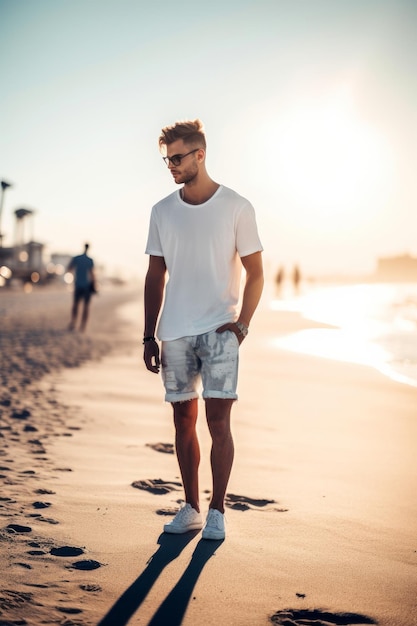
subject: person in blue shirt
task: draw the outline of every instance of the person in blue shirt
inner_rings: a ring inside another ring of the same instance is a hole
[[[84,253],[73,257],[68,267],[67,271],[73,273],[74,277],[74,293],[69,330],[74,330],[76,326],[80,302],[83,302],[82,314],[81,318],[80,329],[82,332],[85,330],[89,315],[89,308],[91,295],[96,292],[95,285],[94,262],[92,258],[87,255],[89,244],[85,243]]]

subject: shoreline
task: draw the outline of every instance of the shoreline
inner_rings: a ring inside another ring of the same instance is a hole
[[[119,349],[98,360],[44,379],[46,388],[52,384],[61,406],[69,405],[72,418],[68,424],[58,407],[62,426],[44,442],[49,461],[37,461],[45,469],[45,477],[23,476],[20,483],[4,485],[14,499],[15,521],[26,522],[35,497],[51,504],[41,514],[60,523],[55,524],[31,517],[32,533],[8,535],[1,529],[1,544],[8,558],[1,587],[15,593],[0,608],[0,619],[24,617],[28,624],[53,623],[60,616],[82,626],[118,624],[212,624],[244,626],[282,624],[284,609],[296,625],[303,619],[324,619],[336,625],[339,613],[357,613],[385,626],[411,626],[415,625],[416,509],[413,496],[417,469],[412,446],[415,434],[415,391],[390,381],[368,367],[330,361],[271,349],[271,336],[324,325],[312,323],[293,313],[275,314],[263,306],[253,321],[250,338],[242,346],[239,400],[234,408],[233,427],[237,455],[228,489],[226,541],[202,542],[198,534],[173,539],[161,534],[163,523],[182,497],[175,456],[172,452],[173,432],[170,406],[164,403],[161,380],[144,369],[134,327],[124,324]],[[199,419],[202,454],[200,491],[204,499],[210,489],[209,440],[203,418]],[[83,550],[79,557],[55,557],[49,550],[66,546]],[[29,443],[26,458],[19,459],[19,473],[43,456],[30,451]],[[95,570],[76,570],[73,564],[83,560],[100,564]],[[128,319],[140,311],[138,302],[131,304]],[[34,488],[52,490],[55,494],[34,495]],[[29,549],[45,553],[30,555]]]
[[[370,283],[365,281],[360,283],[307,285],[295,292],[288,290],[271,298],[271,309],[279,311],[297,311],[308,319],[329,324],[328,329],[306,329],[276,341],[276,345],[281,349],[338,361],[355,363],[372,367],[390,379],[417,388],[417,342],[415,308],[417,304],[417,283]],[[355,310],[359,306],[359,315]]]

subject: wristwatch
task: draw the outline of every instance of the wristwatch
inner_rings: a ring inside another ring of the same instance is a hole
[[[248,327],[241,322],[237,321],[235,323],[239,330],[239,331],[243,337],[246,337],[248,335],[249,329]]]

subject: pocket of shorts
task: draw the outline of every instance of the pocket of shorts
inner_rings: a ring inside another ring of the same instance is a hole
[[[238,349],[240,346],[239,341],[236,334],[231,330],[226,331],[230,333],[233,335],[235,342],[237,346]]]

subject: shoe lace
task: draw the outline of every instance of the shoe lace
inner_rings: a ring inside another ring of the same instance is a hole
[[[181,522],[185,521],[186,520],[191,517],[192,517],[193,513],[192,508],[185,503],[181,506],[181,507],[176,516],[176,519]]]
[[[222,525],[222,514],[218,511],[214,509],[213,509],[209,511],[209,513],[207,523],[208,525],[213,526],[219,529],[221,529]]]

